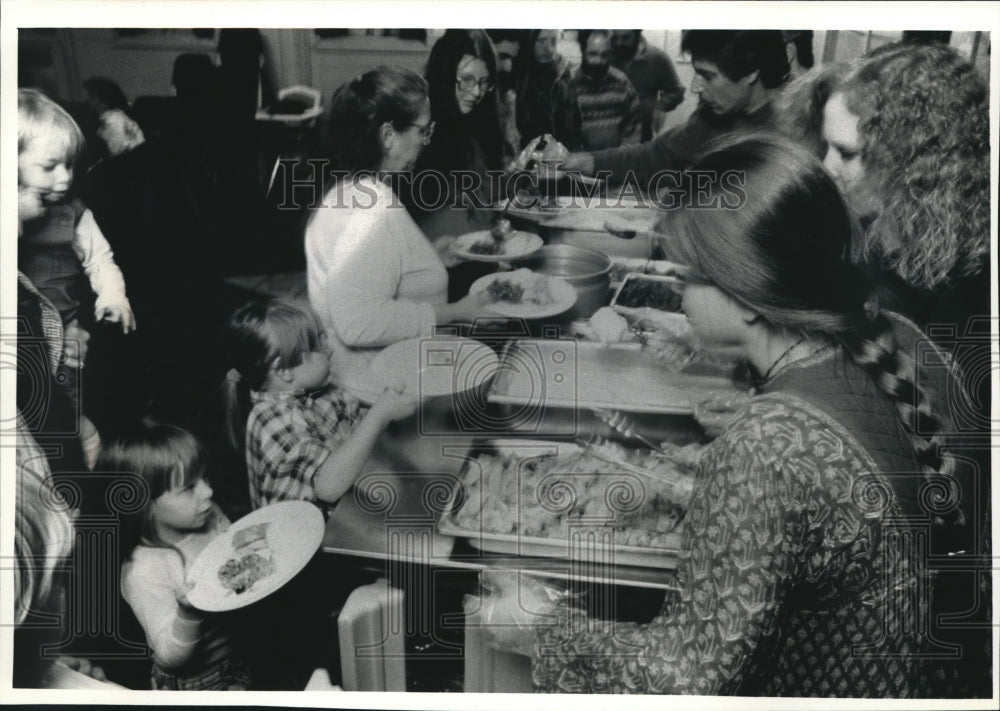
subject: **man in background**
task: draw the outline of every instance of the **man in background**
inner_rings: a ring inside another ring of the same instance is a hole
[[[685,90],[681,84],[672,62],[664,53],[655,47],[648,45],[640,30],[614,30],[611,35],[612,57],[612,66],[626,75],[639,96],[641,116],[641,141],[646,142],[659,132],[664,115],[673,110],[683,101]]]
[[[584,149],[591,151],[639,143],[641,136],[640,104],[638,95],[625,74],[611,66],[611,32],[607,30],[579,30],[578,37],[582,58],[581,65],[572,73],[572,81],[581,111]]]
[[[644,183],[661,170],[687,170],[710,141],[721,136],[744,131],[765,131],[774,128],[775,118],[772,101],[782,89],[790,73],[784,40],[779,30],[691,30],[684,33],[681,50],[690,55],[695,76],[690,89],[699,97],[699,104],[686,123],[673,127],[645,143],[593,152],[567,153],[560,161],[563,169],[590,175],[600,172],[610,173],[612,182],[623,182],[630,176]]]

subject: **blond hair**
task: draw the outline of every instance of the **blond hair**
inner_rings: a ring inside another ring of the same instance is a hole
[[[83,133],[69,113],[46,95],[35,89],[18,89],[18,150],[19,156],[30,144],[39,139],[58,141],[64,148],[67,161],[73,164],[85,144]]]

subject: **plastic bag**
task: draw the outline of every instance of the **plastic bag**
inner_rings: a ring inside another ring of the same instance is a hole
[[[494,649],[531,656],[535,640],[536,630],[539,626],[555,624],[554,612],[558,602],[570,596],[561,585],[534,575],[515,570],[488,570],[481,574],[482,595],[466,595],[463,600],[463,607],[467,617],[466,625],[481,627],[487,632],[487,645]]]

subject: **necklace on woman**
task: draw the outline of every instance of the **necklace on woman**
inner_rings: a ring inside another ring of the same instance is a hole
[[[803,336],[786,348],[771,365],[765,373],[759,382],[763,383],[767,382],[779,364],[786,360],[794,349],[806,341],[807,336]]]

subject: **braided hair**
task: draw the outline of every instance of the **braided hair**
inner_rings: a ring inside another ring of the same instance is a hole
[[[898,347],[891,321],[884,315],[870,311],[872,285],[861,268],[850,261],[852,237],[858,228],[842,196],[818,159],[805,148],[774,136],[731,139],[714,145],[693,167],[699,182],[690,176],[683,192],[716,209],[684,209],[665,212],[661,231],[674,236],[663,245],[669,256],[693,268],[713,284],[752,310],[776,330],[786,330],[839,345],[893,403],[922,470],[938,491],[941,476],[948,477],[954,473],[954,462],[943,453],[945,427],[915,376],[914,360]],[[952,516],[962,518],[956,507]]]

